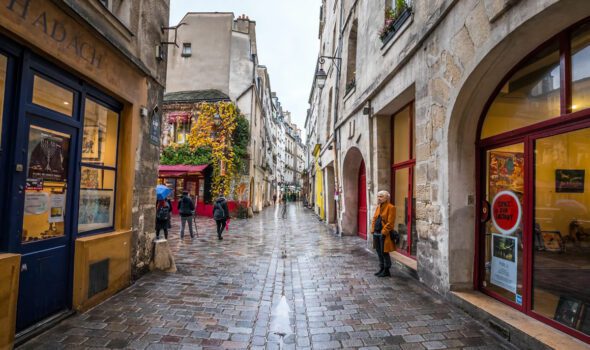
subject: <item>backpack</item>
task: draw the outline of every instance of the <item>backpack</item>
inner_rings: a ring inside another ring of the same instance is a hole
[[[192,215],[193,213],[193,209],[191,209],[191,203],[192,205],[190,198],[186,197],[183,197],[181,200],[179,211],[180,214],[183,215]]]
[[[168,205],[169,204],[164,204],[157,209],[156,215],[156,219],[159,221],[165,221],[169,219],[170,209]]]
[[[214,207],[213,215],[214,219],[219,220],[225,218],[225,212],[222,206],[219,202],[215,202]]]

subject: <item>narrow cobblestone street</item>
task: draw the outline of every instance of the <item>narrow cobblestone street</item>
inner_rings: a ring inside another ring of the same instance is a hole
[[[217,240],[212,219],[199,218],[199,237],[192,241],[187,233],[183,242],[179,240],[178,230],[179,222],[175,221],[170,242],[176,257],[178,273],[170,274],[155,272],[144,276],[132,286],[88,312],[68,319],[49,331],[23,345],[20,349],[72,349],[95,348],[162,349],[207,349],[222,348],[245,349],[448,349],[498,349],[509,348],[467,315],[425,289],[415,280],[396,269],[392,270],[393,278],[376,278],[372,273],[376,266],[376,257],[364,248],[364,242],[356,237],[338,238],[332,235],[310,210],[291,204],[286,219],[281,219],[278,207],[267,208],[250,220],[232,220],[222,242]]]

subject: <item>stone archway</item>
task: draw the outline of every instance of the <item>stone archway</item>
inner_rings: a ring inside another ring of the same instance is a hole
[[[342,172],[342,179],[344,210],[342,214],[342,233],[345,235],[356,235],[358,231],[358,202],[359,198],[358,193],[358,177],[361,164],[364,160],[361,151],[356,147],[352,147],[347,152],[342,164],[343,171]]]
[[[441,113],[449,116],[446,125],[447,133],[445,142],[447,146],[447,175],[442,186],[448,190],[441,191],[442,202],[448,203],[448,257],[449,289],[472,288],[474,271],[476,203],[476,147],[478,124],[487,103],[502,80],[521,60],[560,31],[590,15],[589,7],[575,1],[562,1],[544,10],[516,28],[499,42],[495,43],[487,54],[466,67],[464,77],[459,84],[460,88],[454,97],[448,111],[443,107],[432,105],[430,114]]]

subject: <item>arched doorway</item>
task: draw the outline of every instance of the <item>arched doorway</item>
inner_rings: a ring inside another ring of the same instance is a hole
[[[590,305],[590,290],[587,286],[590,279],[590,198],[588,175],[590,168],[590,22],[567,30],[543,45],[524,60],[503,80],[490,100],[479,124],[476,154],[478,167],[476,205],[477,221],[475,278],[478,289],[508,305],[585,341],[590,341],[590,320],[584,321],[584,305]]]
[[[360,150],[356,147],[351,147],[347,152],[343,159],[342,168],[347,170],[342,172],[342,195],[343,207],[341,222],[342,233],[345,235],[359,235],[359,228],[362,224],[366,226],[367,222],[359,220],[359,179],[361,164],[364,164],[364,158]],[[365,189],[364,193],[366,193],[366,184]],[[364,233],[367,232],[365,227]]]
[[[358,176],[358,215],[357,213],[358,221],[358,227],[357,231],[360,238],[367,240],[367,202],[366,179],[366,170],[364,161],[361,161]]]

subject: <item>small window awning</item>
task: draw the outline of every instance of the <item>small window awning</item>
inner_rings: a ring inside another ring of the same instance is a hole
[[[180,177],[190,175],[203,175],[203,171],[210,165],[205,164],[201,165],[159,165],[159,177]]]

